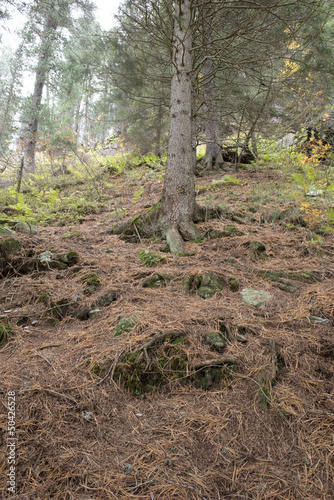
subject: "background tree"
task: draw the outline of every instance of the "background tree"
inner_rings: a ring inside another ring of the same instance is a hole
[[[126,2],[121,9],[121,13],[118,17],[119,27],[110,31],[105,40],[106,54],[109,54],[108,61],[104,69],[104,75],[112,91],[112,98],[115,111],[114,118],[126,141],[136,145],[139,152],[144,153],[154,150],[157,155],[166,147],[171,72],[170,67],[170,57],[172,30],[172,21],[169,16],[171,9],[167,9],[163,6],[163,2],[156,2],[147,16],[147,2],[143,1],[136,2]]]
[[[211,2],[196,0],[181,0],[173,3],[172,8],[165,2],[134,2],[145,13],[144,20],[139,26],[146,34],[149,26],[155,29],[155,36],[159,37],[163,19],[173,19],[171,99],[170,107],[168,153],[159,224],[162,231],[165,235],[173,252],[183,252],[183,239],[195,239],[199,233],[194,224],[196,217],[193,170],[193,151],[194,141],[193,110],[194,82],[200,82],[199,88],[203,87],[207,95],[208,82],[217,75],[228,79],[232,83],[239,82],[242,74],[248,87],[262,86],[268,88],[268,81],[272,82],[272,63],[285,57],[290,43],[297,38],[304,25],[317,11],[322,2],[305,1],[280,4],[275,1],[253,1]],[[247,97],[246,102],[239,106],[240,125],[246,115],[247,101],[253,104],[254,100]],[[204,65],[205,79],[199,78]],[[266,90],[263,106],[269,95]],[[215,35],[208,37],[208,29]],[[203,16],[209,10],[211,16]],[[208,66],[210,60],[216,64]],[[257,90],[257,95],[263,94]]]
[[[0,84],[0,155],[2,156],[6,154],[7,150],[7,144],[12,141],[17,130],[14,119],[20,102],[20,91],[22,87],[21,78],[22,58],[23,46],[22,42],[14,54],[13,54],[9,48],[3,48],[1,52],[0,67],[1,67]]]
[[[56,0],[50,3],[43,0],[36,0],[30,7],[30,33],[37,34],[40,39],[40,43],[37,49],[37,63],[35,71],[35,77],[34,90],[31,98],[23,133],[24,151],[24,169],[25,173],[30,173],[35,171],[35,155],[38,125],[44,87],[46,83],[55,50],[55,41],[60,39],[59,29],[71,26],[71,9],[74,7],[83,7],[90,10],[92,5],[88,2],[72,0]]]

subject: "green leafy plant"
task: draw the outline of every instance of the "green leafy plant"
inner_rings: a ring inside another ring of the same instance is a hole
[[[212,185],[222,184],[231,185],[239,185],[241,184],[241,180],[236,177],[232,175],[226,174],[219,180],[212,179]]]
[[[144,266],[149,267],[151,267],[157,264],[163,260],[163,258],[151,251],[146,249],[142,249],[144,250],[139,251],[138,255]]]
[[[144,186],[140,186],[140,187],[136,192],[133,197],[131,201],[133,202],[131,203],[137,203],[139,199],[142,194],[144,188],[142,187]]]

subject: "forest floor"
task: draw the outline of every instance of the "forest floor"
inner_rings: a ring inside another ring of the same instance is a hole
[[[1,429],[0,489],[4,498],[39,500],[119,499],[166,500],[273,499],[328,500],[334,498],[333,460],[334,456],[334,232],[328,231],[320,236],[287,193],[287,175],[272,167],[248,168],[232,175],[240,180],[221,183],[222,173],[196,179],[198,203],[225,206],[222,216],[199,225],[207,235],[220,230],[226,236],[185,243],[190,255],[181,257],[162,252],[159,240],[121,238],[110,233],[114,222],[133,218],[159,199],[162,175],[144,167],[110,179],[110,200],[99,213],[86,215],[78,225],[39,227],[36,235],[15,234],[22,248],[8,265],[0,282],[0,325],[10,328],[7,341],[0,347]],[[7,492],[10,456],[7,405],[10,392],[15,391],[15,467],[16,495]],[[36,256],[47,250],[58,256],[76,250],[80,259],[71,266],[36,263]],[[210,299],[199,296],[199,284],[211,272],[225,284]],[[258,307],[244,303],[241,293],[245,288],[269,292],[270,299]],[[146,249],[162,259],[145,268],[137,253]],[[112,336],[121,318],[130,318],[119,336]],[[158,272],[155,288],[145,286],[144,280]],[[210,331],[220,338],[220,344],[210,342]]]

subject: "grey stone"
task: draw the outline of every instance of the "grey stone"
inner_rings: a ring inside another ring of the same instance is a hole
[[[206,334],[206,341],[213,347],[220,352],[221,351],[226,347],[226,343],[219,332],[218,331],[214,331]]]
[[[132,316],[121,318],[120,320],[114,329],[112,337],[116,337],[122,335],[123,333],[127,333],[131,331],[135,326],[137,324],[138,320],[137,316],[133,315]]]
[[[15,232],[9,228],[8,228],[4,226],[0,226],[0,235],[15,235]]]
[[[241,292],[241,296],[244,303],[257,307],[260,307],[271,299],[271,295],[267,292],[263,290],[247,289],[243,289]]]
[[[51,251],[45,251],[41,253],[38,258],[41,263],[50,263],[52,261],[53,255]]]

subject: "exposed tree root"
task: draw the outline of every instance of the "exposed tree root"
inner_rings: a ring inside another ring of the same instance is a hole
[[[184,241],[179,231],[175,225],[167,229],[166,234],[166,240],[169,247],[170,252],[172,253],[181,255],[186,253],[185,248]]]
[[[236,359],[227,357],[219,357],[221,358],[203,360],[199,362],[194,363],[192,366],[193,370],[197,371],[198,370],[204,368],[217,366],[228,365],[236,365],[237,362]]]
[[[186,223],[179,224],[174,223],[164,228],[160,218],[161,214],[160,201],[147,211],[138,216],[134,219],[123,222],[118,224],[111,229],[109,233],[119,235],[127,241],[136,241],[141,242],[141,238],[148,238],[154,236],[159,236],[166,240],[170,252],[175,254],[186,255],[185,245],[185,241],[194,241],[203,237],[203,233],[196,226],[196,224],[220,216],[222,211],[218,208],[202,207],[196,204],[194,209],[193,220]]]

